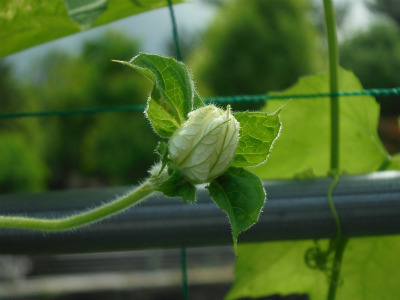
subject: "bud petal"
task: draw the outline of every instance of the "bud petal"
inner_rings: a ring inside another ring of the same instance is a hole
[[[213,179],[225,172],[231,163],[235,154],[239,139],[239,123],[231,113],[229,106],[227,112],[212,105],[208,105],[191,112],[188,116],[188,120],[181,125],[172,136],[169,143],[169,151],[170,157],[173,162],[183,173],[188,180],[193,184],[197,184],[209,182]]]

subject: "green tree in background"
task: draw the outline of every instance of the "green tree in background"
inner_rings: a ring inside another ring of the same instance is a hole
[[[315,71],[321,65],[321,61],[317,46],[318,40],[317,32],[309,22],[307,16],[310,8],[307,0],[261,0],[245,1],[235,0],[224,5],[210,27],[205,33],[201,49],[192,53],[189,63],[195,75],[196,81],[202,93],[208,96],[215,96],[266,93],[267,91],[283,89],[294,83],[299,76]]]
[[[130,184],[145,176],[145,172],[154,160],[153,150],[156,144],[156,137],[145,120],[142,112],[127,112],[92,115],[81,115],[47,118],[42,120],[43,129],[47,134],[46,159],[51,168],[52,176],[49,184],[51,188],[60,188],[82,186],[93,184]],[[129,60],[138,50],[138,44],[117,34],[109,33],[99,40],[94,40],[86,43],[83,47],[82,54],[77,57],[58,53],[51,55],[41,66],[40,79],[43,84],[37,87],[37,97],[45,110],[59,110],[139,104],[145,104],[151,84],[140,75],[118,64],[111,62],[112,59]]]
[[[46,186],[47,169],[37,152],[36,149],[32,149],[32,146],[27,138],[23,135],[16,133],[2,133],[0,136],[0,192],[3,193],[15,192],[34,191],[42,191]]]
[[[396,26],[386,25],[374,25],[364,32],[359,33],[351,39],[343,43],[340,47],[340,57],[341,65],[352,70],[361,81],[365,88],[390,88],[400,86],[400,80],[399,76],[393,75],[398,73],[400,69],[400,30]],[[400,102],[398,96],[376,97],[381,104],[381,115],[398,115],[400,112]]]
[[[378,12],[380,12],[388,16],[393,20],[400,26],[400,8],[398,0],[375,0],[374,2],[370,3],[368,3],[370,8]]]
[[[46,185],[47,169],[41,157],[41,151],[43,148],[43,134],[41,133],[38,120],[32,119],[6,119],[0,121],[0,192],[41,191]],[[18,86],[11,76],[9,67],[0,61],[0,105],[2,113],[9,113],[33,110],[36,108],[35,102],[29,97],[30,91],[26,91],[26,87]]]

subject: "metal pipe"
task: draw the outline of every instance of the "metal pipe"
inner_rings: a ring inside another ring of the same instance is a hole
[[[112,251],[151,248],[159,248],[222,245],[232,244],[230,227],[227,217],[217,207],[209,197],[206,189],[199,187],[197,203],[193,204],[182,203],[179,199],[167,198],[161,195],[154,195],[145,202],[99,223],[71,231],[50,233],[17,229],[0,229],[0,254],[45,254]],[[238,237],[240,242],[327,238],[335,237],[335,224],[325,197],[332,178],[317,178],[319,179],[266,181],[264,185],[268,195],[266,203],[258,223]],[[356,176],[341,176],[333,197],[342,223],[343,235],[347,237],[400,234],[400,171],[388,171]],[[0,195],[0,214],[14,215],[19,214],[37,216],[54,217],[74,212],[97,205],[127,191],[128,187],[116,187],[30,194],[16,194]]]

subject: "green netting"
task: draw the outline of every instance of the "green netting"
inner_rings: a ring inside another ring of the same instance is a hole
[[[384,89],[367,89],[359,91],[345,91],[334,93],[297,94],[280,96],[264,94],[256,95],[239,95],[219,97],[213,97],[205,99],[205,103],[226,104],[244,102],[263,102],[275,99],[297,99],[320,98],[335,96],[345,97],[350,96],[361,96],[365,95],[376,96],[381,96],[400,95],[400,87]],[[121,106],[89,108],[65,110],[30,112],[8,113],[0,114],[0,119],[7,119],[27,117],[43,117],[58,116],[77,115],[92,114],[116,112],[122,112],[143,111],[146,106],[144,105],[130,105],[128,106]]]

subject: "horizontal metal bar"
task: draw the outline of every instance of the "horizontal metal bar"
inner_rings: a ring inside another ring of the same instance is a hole
[[[0,228],[0,253],[12,253],[16,254],[97,252],[160,247],[203,246],[232,244],[230,226],[226,216],[209,197],[206,189],[199,188],[196,204],[184,204],[178,199],[167,198],[161,195],[154,195],[143,203],[99,223],[71,231],[50,233],[17,229]],[[335,224],[326,197],[327,190],[332,181],[331,177],[309,180],[285,180],[264,182],[268,198],[258,223],[239,237],[240,242],[325,238],[334,237],[336,233]],[[360,236],[400,234],[400,172],[392,171],[359,176],[342,176],[334,192],[333,199],[342,223],[343,234],[350,237]],[[124,187],[118,187],[29,194],[16,194],[0,195],[0,214],[36,216],[52,218],[96,206],[126,192],[130,188]]]

